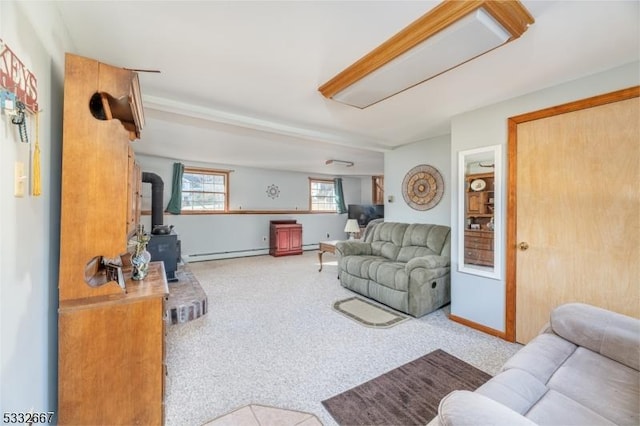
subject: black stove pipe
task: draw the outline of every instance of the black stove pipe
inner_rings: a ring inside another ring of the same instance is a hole
[[[157,174],[149,172],[142,172],[142,182],[151,183],[152,187],[151,205],[151,226],[152,230],[155,228],[163,225],[163,198],[164,184],[162,178]]]

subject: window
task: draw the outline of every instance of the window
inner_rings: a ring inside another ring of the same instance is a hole
[[[228,209],[228,182],[229,172],[218,170],[194,168],[185,167],[182,180],[182,212],[226,212]]]
[[[318,212],[335,212],[337,208],[335,197],[335,185],[333,180],[310,178],[310,210]]]

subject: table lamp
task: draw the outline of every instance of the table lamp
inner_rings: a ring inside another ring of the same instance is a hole
[[[348,219],[345,226],[344,231],[345,232],[349,234],[349,239],[352,240],[356,237],[353,235],[360,232],[360,228],[356,219]]]

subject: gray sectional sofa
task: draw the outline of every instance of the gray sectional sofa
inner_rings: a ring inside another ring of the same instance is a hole
[[[438,415],[428,426],[487,425],[640,425],[640,320],[588,305],[573,303],[560,306],[552,312],[549,326],[502,366],[502,371],[474,392],[456,391],[448,395],[440,402]]]
[[[340,241],[336,246],[340,282],[344,287],[415,317],[420,317],[450,303],[450,228],[446,226],[427,224],[411,224],[391,222],[377,222],[368,227],[362,240]]]

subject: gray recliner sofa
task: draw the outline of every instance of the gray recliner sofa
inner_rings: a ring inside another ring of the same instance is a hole
[[[560,306],[552,312],[549,326],[503,365],[502,371],[474,392],[454,391],[440,402],[438,415],[428,426],[443,425],[453,426],[470,425],[640,425],[640,320],[585,304],[573,303]]]
[[[419,317],[438,309],[450,302],[450,228],[446,226],[427,224],[412,224],[392,222],[380,222],[368,227],[362,240],[339,241],[336,246],[340,282],[344,287],[402,312]]]

